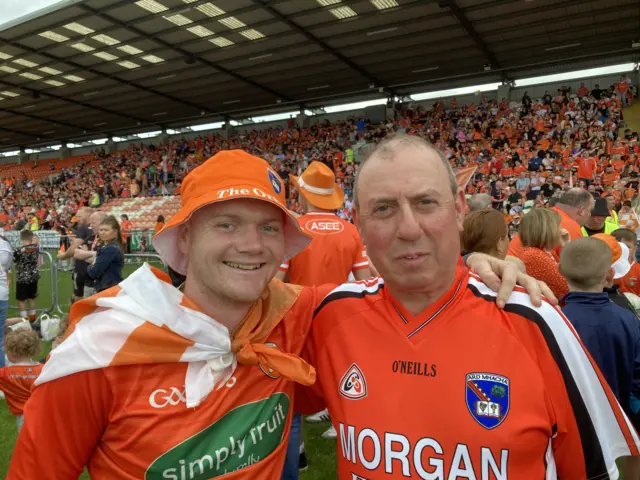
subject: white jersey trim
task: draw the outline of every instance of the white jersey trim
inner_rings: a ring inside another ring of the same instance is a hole
[[[611,473],[617,470],[615,459],[632,454],[619,424],[600,380],[584,348],[580,343],[578,335],[569,322],[561,313],[548,303],[543,302],[541,307],[535,307],[531,304],[529,294],[521,292],[514,291],[507,301],[507,305],[518,305],[526,307],[536,312],[549,327],[567,364],[580,393],[594,427],[607,468]],[[471,275],[468,283],[476,288],[481,295],[495,298],[497,294]],[[631,423],[618,404],[618,406],[636,446],[640,447],[640,439]]]

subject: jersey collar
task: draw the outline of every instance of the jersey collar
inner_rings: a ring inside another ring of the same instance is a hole
[[[421,338],[421,334],[442,314],[447,311],[450,306],[454,304],[466,287],[468,280],[468,269],[460,259],[457,264],[455,278],[448,290],[435,302],[416,315],[414,315],[392,296],[388,289],[384,289],[385,298],[388,308],[389,316],[395,324],[399,326],[408,339],[415,343]]]

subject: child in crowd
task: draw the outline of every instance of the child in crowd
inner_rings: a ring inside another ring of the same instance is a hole
[[[14,251],[14,262],[16,270],[16,299],[17,299],[21,317],[27,317],[27,310],[26,305],[28,305],[29,320],[34,323],[36,319],[36,305],[35,301],[38,293],[38,281],[40,277],[38,268],[39,252],[39,247],[35,241],[33,232],[29,230],[22,230],[20,233],[21,247]]]
[[[32,386],[44,366],[33,359],[40,353],[41,346],[38,334],[32,329],[17,329],[6,334],[5,341],[5,349],[10,365],[0,369],[0,388],[4,393],[9,410],[16,418],[19,432],[24,422],[23,413],[23,408],[30,396]]]
[[[575,328],[586,348],[600,369],[621,406],[632,420],[637,430],[640,425],[639,418],[632,407],[632,395],[640,399],[640,323],[633,313],[612,302],[607,293],[602,290],[613,281],[615,265],[622,254],[622,248],[615,249],[615,243],[598,238],[592,237],[573,240],[567,244],[561,252],[559,270],[566,279],[571,292],[564,297],[563,312]]]
[[[631,267],[628,273],[623,277],[616,280],[615,284],[619,286],[621,292],[626,293],[631,293],[636,295],[640,295],[640,264],[635,262],[635,257],[637,246],[637,237],[635,232],[624,228],[620,228],[612,232],[612,236],[619,242],[625,245],[629,248],[629,262],[631,263]]]

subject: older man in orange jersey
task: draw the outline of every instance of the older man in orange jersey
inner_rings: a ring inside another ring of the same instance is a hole
[[[399,136],[383,141],[361,168],[356,180],[353,215],[370,257],[382,277],[357,284],[342,285],[329,294],[316,310],[303,356],[317,368],[318,380],[311,388],[301,388],[295,406],[305,414],[327,406],[338,435],[338,476],[340,480],[391,478],[514,480],[556,479],[573,480],[617,478],[616,458],[630,456],[637,462],[640,439],[566,318],[549,302],[534,308],[526,294],[514,290],[503,311],[497,308],[495,294],[460,262],[460,234],[465,210],[464,193],[458,189],[450,165],[443,155],[417,136]]]

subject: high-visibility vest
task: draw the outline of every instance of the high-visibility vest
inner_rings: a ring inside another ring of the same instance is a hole
[[[605,223],[613,225],[617,228],[619,228],[619,220],[617,212],[614,210],[611,211],[611,216],[607,217],[605,221]]]
[[[606,222],[605,220],[604,228],[604,232],[601,233],[610,234],[619,228],[618,227],[618,226],[612,223]],[[586,230],[584,226],[580,228],[582,229],[583,236],[588,237],[589,235]]]

